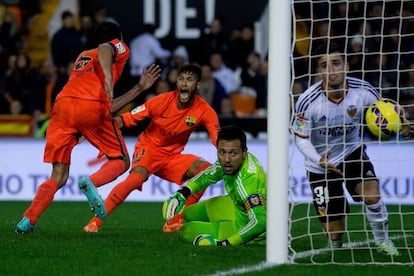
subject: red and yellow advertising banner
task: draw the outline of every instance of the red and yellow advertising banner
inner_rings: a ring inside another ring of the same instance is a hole
[[[34,121],[32,116],[28,115],[0,115],[0,137],[33,137],[33,131]]]

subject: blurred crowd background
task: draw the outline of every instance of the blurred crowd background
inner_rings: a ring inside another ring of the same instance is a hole
[[[294,16],[292,35],[292,91],[285,91],[292,94],[292,103],[317,77],[311,57],[314,49],[327,38],[336,39],[342,43],[350,65],[349,75],[367,80],[380,90],[383,96],[396,100],[405,107],[409,119],[414,120],[414,4],[410,1],[295,1],[292,7]],[[51,25],[51,19],[61,1],[55,0],[0,0],[0,116],[30,116],[35,122],[35,129],[44,129],[37,134],[40,138],[44,133],[49,111],[57,94],[66,82],[71,65],[79,52],[94,46],[93,32],[96,25],[107,20],[118,22],[105,7],[92,10],[82,10],[82,4],[77,11],[70,9],[59,11],[58,19]],[[198,63],[202,69],[202,77],[200,95],[209,102],[221,118],[247,118],[266,119],[268,70],[267,53],[259,53],[256,49],[257,30],[253,22],[246,22],[232,29],[224,28],[227,19],[216,15],[202,31],[198,40],[189,47],[178,40],[173,44],[164,43],[155,35],[156,25],[146,23],[136,35],[125,40],[131,49],[131,57],[115,90],[115,96],[119,96],[133,86],[138,80],[143,68],[155,62],[163,67],[162,76],[153,87],[120,112],[144,102],[151,97],[174,89],[177,71],[185,63]],[[245,121],[245,124],[254,124],[254,121]]]
[[[53,13],[53,1],[3,0],[0,4],[0,69],[0,113],[11,115],[26,114],[32,116],[40,123],[46,119],[55,98],[67,80],[70,69],[80,51],[96,46],[93,41],[93,33],[96,25],[106,20],[118,22],[116,18],[108,16],[108,12],[104,7],[90,12],[81,10],[77,13],[67,9],[60,13],[60,20],[55,28],[45,28],[47,13]],[[202,75],[200,95],[207,100],[221,117],[265,117],[267,88],[267,59],[255,51],[255,44],[254,22],[244,24],[228,33],[223,32],[223,18],[215,17],[203,32],[194,49],[189,49],[184,45],[173,46],[163,45],[155,35],[156,25],[146,23],[138,35],[126,41],[131,50],[131,59],[125,68],[121,79],[115,88],[115,96],[119,96],[133,86],[138,80],[143,69],[153,63],[160,64],[163,70],[162,76],[151,89],[139,97],[123,110],[144,102],[155,95],[175,89],[176,74],[182,65],[190,62],[199,64],[202,69]],[[49,33],[42,33],[40,29],[48,29]],[[54,33],[50,34],[50,29],[54,29]]]

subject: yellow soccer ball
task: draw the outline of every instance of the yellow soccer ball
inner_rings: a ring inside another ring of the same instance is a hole
[[[217,245],[215,238],[213,236],[206,234],[200,234],[194,239],[193,244],[199,246],[213,246]]]
[[[382,140],[386,140],[400,133],[402,129],[402,123],[404,119],[405,114],[402,108],[399,104],[392,100],[388,99],[383,99],[377,101],[368,108],[366,112],[365,116],[367,127],[372,134]]]

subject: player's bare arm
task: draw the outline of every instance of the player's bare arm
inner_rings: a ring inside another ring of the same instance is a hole
[[[414,122],[413,122],[409,120],[404,116],[403,119],[404,121],[402,123],[402,134],[404,138],[405,139],[409,139],[414,133]]]
[[[319,162],[320,166],[334,173],[339,175],[343,175],[340,169],[339,169],[334,165],[328,161],[328,157],[330,154],[329,150],[328,152],[324,153],[321,157]]]
[[[113,100],[111,107],[111,112],[114,113],[120,110],[124,106],[133,100],[144,91],[150,88],[160,76],[161,72],[161,68],[157,65],[153,64],[144,70],[142,74],[138,83],[132,88],[124,94],[120,96]]]
[[[120,116],[116,116],[114,119],[118,125],[120,129],[121,128],[122,128],[124,124],[123,125],[123,121],[121,117]]]
[[[98,57],[104,76],[104,87],[108,97],[112,102],[113,99],[113,87],[112,80],[113,82],[112,75],[112,65],[114,53],[114,49],[107,43],[103,44],[98,45]]]

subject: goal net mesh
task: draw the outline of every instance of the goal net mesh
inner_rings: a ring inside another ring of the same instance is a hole
[[[312,53],[319,44],[327,40],[340,42],[344,47],[345,56],[349,66],[348,76],[359,78],[369,82],[379,91],[383,98],[389,98],[398,102],[405,110],[407,119],[414,121],[414,1],[304,1],[294,0],[292,4],[292,37],[291,62],[292,68],[291,97],[291,111],[295,109],[295,103],[300,94],[319,79],[313,60]],[[404,139],[401,135],[391,139],[383,140],[370,135],[364,126],[361,137],[367,146],[367,152],[374,166],[380,185],[381,195],[388,208],[389,222],[389,234],[402,256],[392,257],[378,253],[373,238],[370,226],[366,218],[363,204],[355,202],[347,195],[351,210],[345,217],[345,233],[343,237],[343,249],[332,249],[328,245],[328,240],[318,219],[312,200],[312,194],[307,180],[303,157],[292,141],[289,153],[289,199],[290,203],[289,238],[289,255],[292,262],[308,264],[414,264],[414,139]]]

